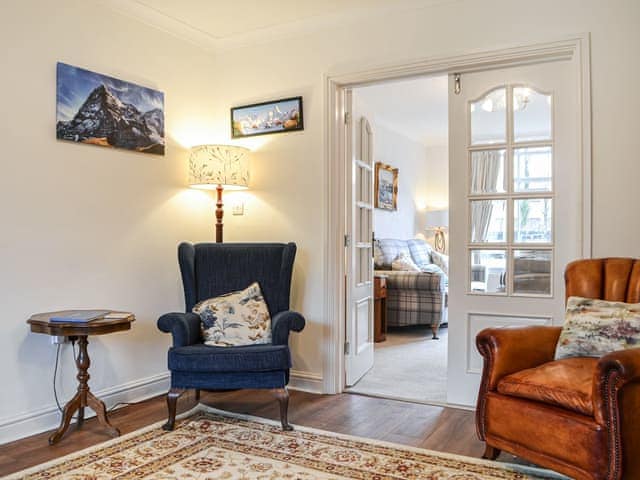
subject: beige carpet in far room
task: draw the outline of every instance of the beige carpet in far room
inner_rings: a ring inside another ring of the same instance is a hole
[[[441,328],[439,334],[440,340],[432,340],[430,328],[422,326],[389,329],[386,341],[375,344],[375,355],[374,366],[356,385],[349,389],[350,392],[400,399],[425,402],[446,403],[447,364],[447,351],[448,333],[447,328]]]

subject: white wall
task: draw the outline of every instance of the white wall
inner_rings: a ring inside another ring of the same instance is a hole
[[[448,145],[432,145],[426,147],[426,167],[429,174],[426,178],[426,205],[429,210],[439,210],[448,209],[449,193],[449,170]],[[426,239],[433,247],[435,244],[434,232],[428,230],[425,234]],[[445,231],[445,252],[448,253],[448,233]]]
[[[373,132],[373,149],[374,161],[389,165],[399,170],[398,181],[397,211],[391,211],[378,209],[374,209],[374,230],[377,238],[389,238],[408,239],[413,238],[418,234],[424,234],[426,199],[428,195],[427,187],[429,174],[427,167],[426,147],[422,143],[412,139],[401,133],[390,128],[380,119],[379,114],[366,100],[366,96],[361,95],[361,89],[354,89],[352,95],[353,109],[352,113],[356,142],[360,137],[360,123],[362,116],[368,119]]]
[[[534,4],[524,0],[468,0],[443,3],[423,10],[388,12],[346,23],[329,31],[318,31],[272,42],[265,36],[263,43],[217,55],[216,63],[223,94],[213,106],[219,128],[227,128],[228,108],[232,105],[293,95],[304,95],[305,132],[286,135],[274,135],[259,153],[260,161],[269,172],[271,185],[280,185],[280,192],[272,191],[260,206],[260,213],[243,231],[232,229],[237,239],[264,238],[267,232],[281,232],[297,242],[305,253],[305,275],[296,285],[305,298],[300,304],[310,319],[309,333],[298,337],[294,358],[307,370],[323,373],[322,334],[333,318],[323,318],[322,305],[325,293],[323,283],[325,268],[323,244],[325,233],[324,216],[326,183],[333,180],[325,177],[324,110],[325,105],[323,75],[422,58],[465,53],[562,39],[576,33],[590,32],[592,36],[593,162],[593,252],[595,256],[618,255],[640,256],[640,226],[636,212],[640,197],[635,184],[640,176],[640,165],[634,152],[640,151],[640,137],[637,133],[637,115],[640,110],[640,91],[633,87],[632,79],[640,77],[639,42],[640,3],[635,0],[541,0]]]
[[[1,2],[0,13],[2,54],[0,138],[2,144],[0,186],[0,304],[2,308],[1,360],[0,443],[39,428],[51,428],[60,417],[53,413],[52,379],[55,350],[47,336],[30,333],[26,322],[31,313],[66,308],[107,307],[133,311],[138,318],[130,332],[89,338],[91,390],[115,394],[107,398],[132,398],[166,388],[166,352],[171,339],[157,330],[155,323],[161,313],[185,309],[176,257],[176,245],[183,240],[200,241],[212,238],[212,199],[202,192],[186,189],[187,153],[184,147],[204,138],[213,125],[210,108],[218,91],[212,58],[189,44],[104,9],[97,11],[95,3],[80,1],[44,1]],[[58,60],[165,91],[167,153],[165,157],[56,141],[55,132],[56,64]],[[60,394],[64,403],[75,391],[75,370],[69,346],[62,347]],[[137,387],[123,397],[116,394],[125,387]]]
[[[390,129],[374,121],[373,127],[374,135],[374,155],[375,161],[390,165],[398,170],[398,188],[397,211],[390,211],[378,209],[374,209],[374,227],[377,238],[386,238],[409,239],[413,238],[418,234],[424,234],[427,190],[427,180],[429,173],[427,168],[426,149],[424,145]]]

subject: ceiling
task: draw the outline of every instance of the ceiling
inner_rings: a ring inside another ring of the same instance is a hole
[[[442,75],[397,81],[358,88],[353,91],[359,102],[365,105],[366,111],[372,112],[375,122],[387,128],[402,134],[411,139],[429,146],[439,146],[446,145],[448,141],[448,79],[446,75]]]
[[[383,14],[389,11],[399,11],[426,7],[455,0],[275,0],[267,2],[263,0],[245,0],[241,2],[232,2],[223,0],[96,0],[106,6],[199,45],[208,49],[216,49],[240,43],[249,43],[253,41],[264,41],[268,37],[292,35],[315,28],[336,26],[349,19],[361,19],[363,15]]]

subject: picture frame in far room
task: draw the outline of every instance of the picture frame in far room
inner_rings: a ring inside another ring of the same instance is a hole
[[[374,184],[375,192],[374,207],[378,209],[393,211],[397,211],[398,179],[398,168],[394,168],[389,165],[384,164],[380,162],[376,162],[375,167],[375,179]]]
[[[230,112],[231,120],[231,138],[240,138],[270,134],[304,130],[303,111],[303,100],[301,96],[293,97],[241,106],[231,108]]]

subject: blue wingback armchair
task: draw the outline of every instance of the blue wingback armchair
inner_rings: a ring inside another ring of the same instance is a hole
[[[300,332],[305,327],[305,321],[301,314],[289,310],[290,291],[292,271],[296,248],[295,243],[203,243],[199,244],[181,243],[178,248],[178,256],[185,296],[186,313],[169,313],[161,316],[157,323],[159,330],[172,334],[173,344],[168,353],[168,367],[171,373],[171,388],[167,395],[168,421],[164,426],[165,430],[173,430],[178,397],[187,389],[195,389],[197,400],[201,390],[258,389],[271,389],[279,402],[281,421],[283,430],[291,430],[287,417],[289,395],[287,389],[291,361],[288,340],[290,331]],[[201,332],[200,317],[191,311],[197,302],[245,288],[255,281],[259,283],[271,316],[272,343],[233,347],[218,347],[204,344]]]

